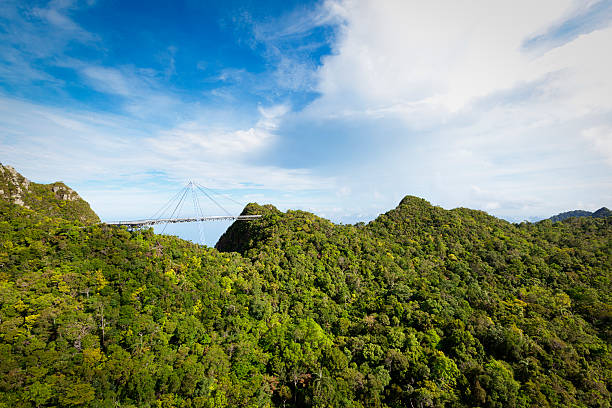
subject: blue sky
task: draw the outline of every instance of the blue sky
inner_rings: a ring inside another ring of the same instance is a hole
[[[6,0],[0,3],[0,158],[36,182],[64,181],[79,191],[104,220],[150,216],[190,178],[228,194],[240,202],[273,203],[282,209],[301,208],[341,222],[368,220],[396,205],[405,194],[417,195],[448,209],[461,206],[480,209],[512,221],[533,220],[574,208],[593,209],[612,205],[612,54],[612,1],[434,1],[430,2],[329,0],[325,1],[211,1],[139,2],[102,0],[18,1]]]

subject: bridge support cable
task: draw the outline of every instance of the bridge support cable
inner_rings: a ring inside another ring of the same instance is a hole
[[[172,205],[181,195],[184,191],[186,187],[183,187],[163,206],[156,212],[153,215],[150,219],[161,219],[165,212],[170,209]]]
[[[222,206],[210,195],[203,189],[196,185],[197,188],[204,194],[214,203],[224,212],[228,215],[230,215],[232,214],[228,211]]]
[[[201,243],[204,244],[204,237],[205,239],[204,233],[205,235],[204,223],[203,219],[205,216],[205,214],[197,194],[196,195],[196,202],[200,212],[201,221],[200,219],[199,225],[201,226],[202,232]]]
[[[226,198],[236,204],[241,208],[245,207],[245,203],[241,203],[235,200],[227,194],[221,193],[203,185],[198,183],[194,183],[200,188],[202,188],[214,194],[222,196]]]
[[[195,212],[197,217],[202,218],[205,216],[200,205],[194,185],[196,185],[192,182],[190,182],[193,203]],[[199,220],[197,223],[199,235],[199,243],[204,244],[205,239],[203,221]]]
[[[172,213],[169,218],[169,219],[173,219],[174,215],[179,207],[183,203],[188,191],[188,188],[186,187],[180,199]],[[166,222],[162,230],[161,234],[163,234],[168,224],[168,222]]]

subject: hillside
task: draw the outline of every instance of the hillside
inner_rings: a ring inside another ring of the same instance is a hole
[[[598,210],[593,212],[582,210],[575,210],[561,213],[556,215],[549,218],[552,222],[563,221],[572,217],[586,217],[603,218],[612,216],[612,211],[605,207],[603,207]]]
[[[511,224],[478,211],[466,209],[445,210],[409,195],[395,208],[368,224],[337,225],[304,211],[281,212],[272,206],[247,205],[243,213],[264,214],[259,220],[233,223],[213,250],[172,237],[156,235],[150,230],[132,232],[100,224],[83,228],[66,218],[55,218],[5,201],[0,204],[0,407],[57,406],[221,407],[225,406],[434,407],[549,407],[610,407],[612,383],[612,300],[611,295],[612,219],[574,218],[561,223]]]
[[[32,182],[20,174],[13,167],[0,164],[0,201],[9,202],[51,217],[57,217],[89,224],[99,222],[99,217],[93,212],[88,203],[81,198],[76,192],[61,182],[57,182],[50,184],[40,184]]]
[[[611,220],[575,219],[558,226],[547,221],[536,224],[514,225],[481,212],[467,209],[444,210],[416,197],[406,197],[398,207],[364,226],[338,226],[305,212],[271,213],[254,223],[233,225],[217,247],[228,251],[227,236],[257,237],[246,243],[239,239],[235,248],[266,272],[265,279],[280,281],[279,286],[287,288],[283,295],[275,294],[273,303],[290,305],[296,316],[312,318],[332,333],[338,347],[350,354],[361,381],[344,383],[348,394],[372,405],[402,406],[407,400],[423,406],[454,405],[460,401],[469,406],[609,406],[611,321],[612,313],[610,294],[612,254]],[[301,372],[315,372],[322,367],[306,366]],[[339,375],[330,369],[327,375]]]

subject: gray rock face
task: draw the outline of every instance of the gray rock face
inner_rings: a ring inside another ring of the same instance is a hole
[[[51,188],[52,192],[55,193],[56,197],[59,199],[66,201],[74,201],[80,198],[80,197],[77,192],[68,187],[63,185],[56,185]]]
[[[24,196],[30,189],[31,181],[20,174],[11,166],[7,165],[2,165],[0,162],[0,170],[8,186],[8,191],[5,193],[4,189],[0,190],[0,195],[8,195],[14,204],[28,208],[23,200]]]
[[[24,202],[22,199],[22,193],[29,190],[31,181],[19,174],[12,166],[6,165],[2,165],[0,162],[0,170],[5,177],[9,185],[9,192],[12,199],[15,204],[22,206],[24,206]],[[4,190],[0,190],[0,195],[4,195]]]

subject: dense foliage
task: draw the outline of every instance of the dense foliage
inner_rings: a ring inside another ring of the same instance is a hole
[[[612,320],[611,294],[612,234],[611,219],[575,218],[561,223],[511,224],[477,211],[462,209],[447,211],[414,197],[406,197],[398,207],[366,225],[337,225],[301,210],[282,213],[271,206],[249,205],[244,212],[264,214],[259,220],[234,224],[220,240],[218,250],[201,247],[173,237],[154,235],[151,230],[132,232],[104,225],[85,226],[4,202],[0,210],[0,407],[61,406],[142,406],[169,407],[286,406],[385,407],[478,406],[484,407],[571,406],[610,407]]]

